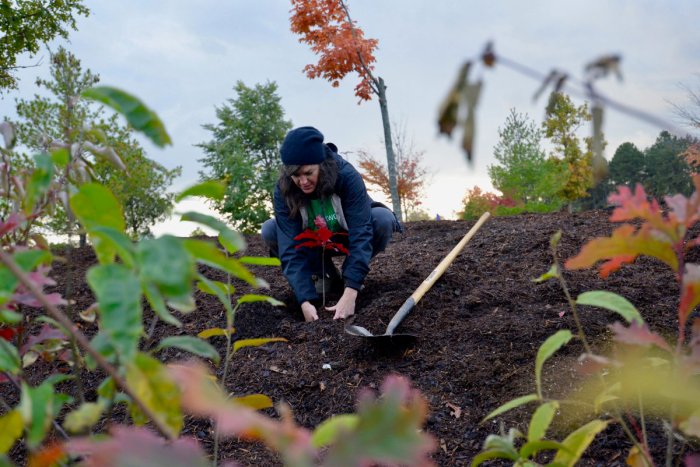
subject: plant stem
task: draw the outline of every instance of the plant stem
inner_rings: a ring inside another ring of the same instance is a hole
[[[65,314],[50,302],[44,293],[32,282],[24,271],[16,264],[11,256],[4,251],[0,250],[0,259],[18,279],[34,296],[42,305],[51,317],[64,327],[84,350],[94,358],[97,363],[108,375],[112,377],[118,387],[125,392],[151,421],[159,432],[168,439],[173,440],[177,437],[150,408],[143,401],[134,391],[111,364],[97,351],[93,348],[85,335],[79,331]]]

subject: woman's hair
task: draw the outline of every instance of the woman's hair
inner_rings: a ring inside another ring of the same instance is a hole
[[[338,173],[338,166],[336,161],[333,157],[333,153],[328,149],[326,149],[326,157],[324,161],[319,164],[319,173],[317,185],[315,191],[312,195],[306,195],[293,181],[291,177],[301,166],[299,165],[290,165],[282,166],[279,181],[281,193],[290,211],[289,217],[292,218],[298,215],[302,207],[307,205],[309,196],[317,196],[322,199],[329,198],[333,194]]]

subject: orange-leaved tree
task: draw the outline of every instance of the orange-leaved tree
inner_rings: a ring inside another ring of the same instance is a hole
[[[340,80],[354,71],[360,76],[360,81],[355,88],[355,95],[362,101],[371,99],[373,94],[378,96],[382,118],[387,158],[387,163],[390,192],[394,212],[400,220],[402,215],[396,166],[396,160],[393,149],[386,94],[386,87],[382,78],[373,74],[375,58],[373,54],[379,42],[375,39],[365,38],[363,32],[351,18],[347,6],[343,0],[291,0],[292,6],[290,21],[292,32],[301,36],[300,42],[310,45],[312,51],[319,56],[318,64],[308,64],[304,69],[309,79],[320,78],[328,80],[334,87],[338,87]]]
[[[394,138],[393,145],[396,150],[397,186],[398,196],[402,211],[408,219],[410,212],[414,211],[422,204],[421,200],[429,172],[422,164],[425,151],[416,149],[412,140],[408,140],[405,130],[401,127],[394,125],[392,132]],[[377,188],[386,196],[391,196],[388,170],[384,164],[367,151],[358,150],[359,162],[358,164],[366,183]]]

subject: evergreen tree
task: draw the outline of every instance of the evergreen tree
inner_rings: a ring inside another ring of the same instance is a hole
[[[215,209],[230,220],[234,227],[244,232],[256,232],[263,222],[272,216],[272,196],[280,168],[279,149],[286,133],[292,126],[291,122],[284,119],[284,111],[281,105],[276,83],[256,84],[252,89],[239,80],[235,87],[236,97],[228,99],[225,104],[216,109],[217,123],[202,126],[212,133],[212,140],[197,145],[204,150],[205,156],[199,160],[206,168],[200,172],[200,180],[226,180],[227,190],[223,200],[214,204]]]
[[[102,107],[91,105],[80,99],[81,92],[99,82],[99,76],[88,70],[83,70],[80,60],[62,46],[51,58],[50,79],[37,79],[37,85],[49,91],[47,96],[36,95],[30,100],[19,100],[17,106],[19,143],[33,151],[47,151],[59,144],[65,144],[71,149],[71,162],[80,176],[68,181],[75,185],[93,180],[102,183],[112,190],[124,207],[126,220],[133,236],[145,232],[148,226],[164,218],[171,210],[173,195],[166,192],[173,179],[181,173],[179,168],[169,170],[147,158],[145,152],[133,135],[133,130],[119,124],[116,116],[106,117]],[[47,225],[54,233],[65,233],[70,226],[63,206],[56,206],[56,210]]]
[[[682,138],[672,135],[667,131],[662,131],[653,145],[645,150],[645,165],[648,176],[645,182],[645,186],[649,195],[657,198],[678,193],[688,196],[693,192],[693,186],[691,176],[692,170],[689,164],[681,155],[693,144],[698,140],[688,136]]]
[[[625,142],[618,147],[615,152],[609,166],[610,170],[609,175],[611,183],[615,186],[623,185],[633,187],[638,183],[643,183],[647,177],[645,160],[644,155],[633,143]]]
[[[488,167],[488,172],[494,187],[503,193],[505,197],[524,204],[533,203],[560,204],[561,200],[557,194],[561,190],[566,179],[565,174],[555,162],[548,159],[540,145],[542,132],[532,120],[526,115],[518,113],[512,108],[503,127],[499,129],[499,140],[494,149],[494,155],[499,164]]]

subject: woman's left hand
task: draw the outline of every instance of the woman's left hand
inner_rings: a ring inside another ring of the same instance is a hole
[[[343,294],[337,303],[331,307],[326,307],[326,310],[331,311],[335,311],[334,319],[344,319],[354,315],[355,303],[358,292],[354,289],[346,287]]]

